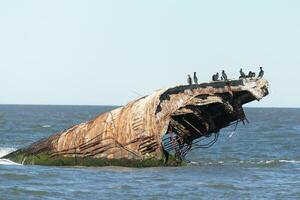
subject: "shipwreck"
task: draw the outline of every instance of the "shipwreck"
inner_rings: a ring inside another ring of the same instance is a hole
[[[242,105],[268,95],[268,82],[263,78],[245,78],[236,80],[222,81],[215,81],[206,83],[189,85],[182,85],[158,90],[152,94],[133,101],[124,106],[102,114],[87,122],[72,127],[55,134],[9,154],[4,157],[18,163],[35,165],[80,166],[105,166],[110,165],[136,167],[182,165],[185,161],[186,154],[195,148],[203,148],[211,146],[216,140],[221,129],[235,123],[247,121]],[[211,139],[206,144],[198,142],[204,139]]]

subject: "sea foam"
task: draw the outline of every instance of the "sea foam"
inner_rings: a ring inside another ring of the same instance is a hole
[[[14,151],[16,150],[14,148],[0,147],[0,158]]]
[[[16,150],[14,148],[0,147],[0,158],[14,151]],[[14,162],[7,159],[0,159],[0,165],[21,165],[19,164]]]
[[[300,163],[300,161],[298,160],[279,160],[279,162],[286,163]]]

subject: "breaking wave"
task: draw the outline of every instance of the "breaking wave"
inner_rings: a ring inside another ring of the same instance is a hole
[[[14,148],[0,147],[0,158],[14,151],[16,150]]]
[[[239,165],[243,165],[248,166],[246,165],[252,166],[256,166],[269,167],[286,164],[290,163],[295,164],[299,164],[300,162],[300,160],[287,160],[281,159],[279,160],[239,160],[221,161],[202,161],[196,162],[198,161],[189,161],[188,164],[191,165],[201,166],[212,165],[230,165],[234,164]]]
[[[50,128],[52,126],[47,124],[46,125],[42,125],[43,128]]]
[[[14,148],[10,148],[0,147],[0,158],[14,151],[16,150]],[[7,159],[0,159],[0,165],[21,165],[19,164],[14,162]]]
[[[279,162],[286,163],[300,163],[300,161],[298,160],[279,160]]]

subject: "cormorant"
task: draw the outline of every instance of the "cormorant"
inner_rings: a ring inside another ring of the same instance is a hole
[[[194,74],[193,79],[195,84],[198,84],[198,79],[195,71]]]
[[[216,76],[216,81],[218,81],[219,77],[219,73],[217,71]]]
[[[250,79],[252,76],[252,71],[249,71],[248,76]]]
[[[249,71],[248,76],[250,78],[252,78],[256,76],[255,73],[256,72]]]
[[[264,74],[264,69],[263,71],[262,67],[260,67],[260,71],[258,77],[261,78],[262,78]]]
[[[240,70],[240,78],[246,78],[246,76],[244,72],[242,71],[242,67]]]
[[[222,76],[225,81],[229,80],[227,78],[227,76],[224,70],[222,70]]]
[[[189,85],[192,85],[192,79],[190,75],[188,75],[187,81]]]
[[[218,72],[212,76],[212,80],[214,81],[218,81],[219,77],[219,73]]]

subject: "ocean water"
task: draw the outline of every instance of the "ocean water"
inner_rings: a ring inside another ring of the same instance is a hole
[[[268,108],[247,108],[246,113],[250,123],[245,125],[239,124],[235,132],[233,126],[222,130],[219,139],[215,145],[207,149],[198,149],[189,153],[187,159],[191,162],[187,166],[179,167],[133,168],[115,167],[65,167],[31,166],[20,165],[4,159],[0,159],[0,200],[49,199],[267,199],[300,199],[300,109]],[[37,140],[94,117],[100,113],[114,108],[107,106],[33,106],[11,105],[0,105],[0,157],[18,148],[28,145]]]

